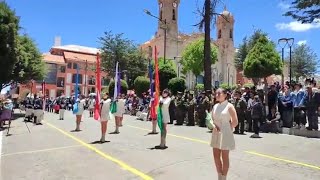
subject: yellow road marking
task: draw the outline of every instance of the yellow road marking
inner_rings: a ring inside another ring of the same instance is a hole
[[[127,164],[122,161],[115,158],[105,153],[93,146],[89,144],[88,144],[80,139],[61,129],[47,122],[45,122],[47,125],[56,130],[60,132],[66,136],[74,140],[79,143],[83,146],[95,152],[106,159],[111,161],[119,165],[119,166],[135,175],[136,175],[145,180],[153,180],[153,178],[147,175]]]
[[[320,170],[320,167],[308,164],[295,161],[285,159],[268,155],[263,154],[251,151],[244,151],[245,153],[257,156],[268,158],[273,160],[280,161],[284,162],[298,165],[315,169]],[[167,134],[170,136],[178,138],[187,140],[204,144],[209,144],[209,142],[202,140],[188,137],[172,134]],[[128,125],[127,126],[129,127],[142,130],[145,131],[151,131],[148,129],[142,128],[134,126]]]
[[[196,142],[205,144],[209,144],[209,142],[202,140],[188,137],[182,136],[177,135],[168,133],[168,136],[170,136],[178,138],[187,140]],[[134,126],[128,125],[127,126],[129,127],[142,130],[145,131],[151,131],[148,129],[142,128]]]
[[[80,145],[76,145],[74,146],[68,146],[55,148],[51,148],[39,150],[27,151],[18,152],[14,153],[10,153],[1,155],[2,157],[16,155],[24,154],[28,154],[40,152],[45,152],[59,150],[72,148],[79,147],[83,147]]]
[[[272,156],[259,153],[252,151],[245,151],[246,153],[258,156],[267,158],[275,160],[284,162],[294,164],[303,166],[311,168],[320,170],[320,167],[318,166],[316,166],[308,164],[295,161],[285,159],[277,157]]]

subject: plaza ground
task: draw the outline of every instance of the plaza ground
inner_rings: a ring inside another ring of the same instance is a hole
[[[61,121],[57,114],[46,113],[44,125],[38,127],[28,122],[29,132],[25,123],[20,118],[12,122],[11,136],[6,136],[6,131],[3,132],[2,139],[1,168],[1,180],[107,180],[120,180],[149,179],[164,180],[168,179],[181,180],[208,180],[217,179],[212,157],[212,150],[209,145],[211,135],[205,128],[170,125],[167,141],[168,149],[164,150],[154,150],[154,146],[159,144],[160,135],[147,135],[151,127],[151,123],[137,120],[131,116],[124,116],[124,125],[120,130],[121,134],[115,135],[108,134],[107,138],[110,142],[102,144],[95,143],[100,137],[100,124],[87,116],[89,112],[85,112],[81,132],[69,132],[75,128],[75,118],[70,111],[65,113],[65,120]],[[249,139],[250,134],[246,135],[235,135],[237,150],[230,152],[231,164],[228,179],[245,180],[320,180],[320,139],[316,139],[279,134],[261,134],[261,139]],[[108,132],[112,132],[114,128],[114,122],[109,122]]]

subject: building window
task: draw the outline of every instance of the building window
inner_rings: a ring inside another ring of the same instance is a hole
[[[62,77],[58,77],[57,80],[57,87],[64,87],[65,82],[64,84],[64,78]]]
[[[221,32],[221,28],[218,32],[218,39],[220,39],[222,35]]]
[[[233,30],[231,28],[230,33],[230,38],[233,39]]]
[[[77,74],[73,74],[72,77],[72,83],[76,83]],[[82,74],[79,74],[79,76],[78,83],[81,84],[82,84]]]
[[[162,9],[160,12],[160,18],[162,21],[163,14]]]
[[[95,87],[90,87],[88,91],[90,95],[90,93],[95,93]]]
[[[67,65],[67,68],[70,69],[72,68],[72,63],[69,62]]]
[[[78,68],[78,64],[77,63],[73,63],[73,69],[77,69]]]
[[[176,21],[174,20],[176,20],[176,16],[175,9],[172,10],[173,15],[172,16],[172,20]]]
[[[66,67],[65,66],[61,66],[60,68],[60,72],[63,73],[65,73],[66,69]]]
[[[88,81],[89,85],[95,85],[95,77],[94,76],[90,76],[89,79],[89,83]]]

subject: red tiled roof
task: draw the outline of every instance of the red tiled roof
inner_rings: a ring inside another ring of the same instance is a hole
[[[45,62],[59,64],[65,64],[65,61],[63,56],[53,55],[49,53],[45,53],[44,55],[43,53],[43,58]]]
[[[78,53],[68,52],[65,51],[64,54],[65,59],[68,60],[83,61],[87,60],[90,63],[95,63],[96,61],[96,55],[91,55]]]

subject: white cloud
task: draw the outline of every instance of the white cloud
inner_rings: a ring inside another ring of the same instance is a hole
[[[278,7],[282,9],[283,10],[288,10],[290,8],[290,4],[288,4],[284,2],[280,2],[278,5]]]
[[[307,40],[301,40],[296,43],[300,46],[303,44],[307,44]]]
[[[276,24],[276,28],[279,30],[288,30],[296,32],[304,32],[312,29],[316,29],[320,28],[320,24],[319,19],[318,19],[313,22],[315,23],[307,23],[303,24],[297,21],[295,21],[288,23],[278,23]]]

